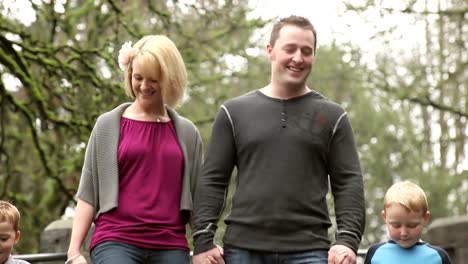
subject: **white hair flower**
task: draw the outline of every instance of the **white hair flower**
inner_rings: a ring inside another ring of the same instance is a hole
[[[118,63],[121,70],[124,71],[126,70],[130,59],[130,54],[132,51],[133,50],[131,41],[128,41],[124,43],[119,51],[118,59]]]

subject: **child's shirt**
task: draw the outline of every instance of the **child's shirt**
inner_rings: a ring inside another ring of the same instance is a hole
[[[22,260],[14,258],[10,255],[10,256],[6,261],[6,262],[3,263],[5,264],[30,264],[29,262]]]
[[[446,251],[439,247],[431,245],[425,242],[420,241],[410,248],[403,248],[390,239],[389,241],[373,245],[368,249],[364,263],[365,264],[393,264],[397,263],[402,264],[450,264],[452,263]]]

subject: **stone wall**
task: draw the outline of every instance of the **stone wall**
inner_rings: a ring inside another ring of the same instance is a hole
[[[427,233],[424,238],[429,243],[444,248],[449,254],[453,263],[454,264],[468,264],[468,215],[466,216],[451,217],[443,218],[439,218],[433,221],[428,228]]]
[[[54,221],[47,226],[44,230],[41,235],[40,242],[40,253],[58,253],[67,252],[70,240],[73,218],[66,218]],[[90,263],[89,258],[88,248],[90,239],[90,234],[92,234],[93,228],[92,226],[82,247],[81,252],[88,259],[88,263]],[[63,264],[63,261],[57,261],[53,262],[49,261],[40,264]]]

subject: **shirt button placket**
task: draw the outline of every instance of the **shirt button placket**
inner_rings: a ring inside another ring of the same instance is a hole
[[[286,128],[286,101],[284,100],[282,100],[281,118],[281,126],[282,128]]]

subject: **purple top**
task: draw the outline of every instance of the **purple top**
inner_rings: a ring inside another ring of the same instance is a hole
[[[172,122],[149,122],[134,120],[122,117],[120,129],[120,139],[118,149],[119,179],[119,191],[118,206],[109,212],[101,214],[95,221],[95,230],[91,240],[90,251],[99,243],[107,241],[121,242],[144,248],[155,249],[180,249],[189,251],[185,228],[179,211],[183,166],[183,154],[178,142],[176,132]]]

